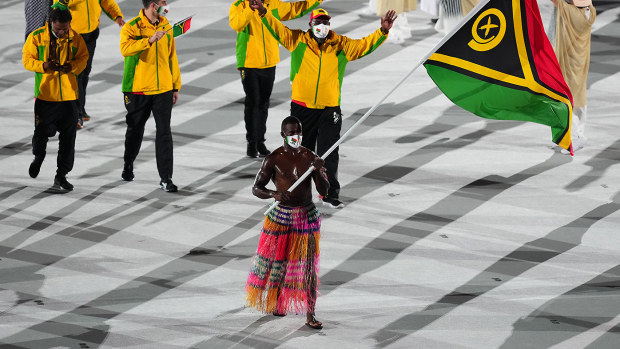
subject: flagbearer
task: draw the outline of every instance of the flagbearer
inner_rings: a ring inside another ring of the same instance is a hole
[[[386,40],[396,16],[394,10],[389,10],[381,20],[381,27],[368,36],[361,39],[353,39],[337,34],[330,29],[330,17],[324,9],[316,9],[312,12],[308,31],[288,29],[272,13],[265,8],[260,0],[251,0],[251,7],[258,10],[263,23],[283,47],[292,52],[291,67],[292,93],[291,114],[300,120],[304,129],[303,146],[322,155],[339,140],[342,121],[342,115],[340,106],[341,84],[347,62],[366,56],[372,52]],[[339,200],[340,185],[337,174],[339,160],[338,147],[324,160],[330,187],[328,194],[322,197],[323,204],[335,208],[341,208],[345,205]]]
[[[247,146],[246,156],[253,158],[265,156],[270,153],[265,144],[266,123],[268,115],[268,110],[275,77],[275,66],[280,61],[278,43],[267,31],[256,11],[251,7],[248,0],[235,0],[230,7],[229,16],[229,25],[238,33],[236,45],[237,68],[240,72],[242,84],[246,95],[244,112]],[[278,0],[263,0],[265,8],[276,15],[282,21],[299,18],[318,6],[323,0],[309,0],[293,2],[286,2]]]
[[[329,186],[323,165],[324,161],[314,153],[301,145],[302,135],[302,127],[298,119],[289,116],[282,121],[280,134],[284,144],[266,157],[256,177],[252,192],[256,196],[262,199],[275,199],[281,203],[265,217],[258,247],[246,285],[246,299],[249,306],[258,310],[280,316],[284,316],[289,312],[306,313],[306,326],[315,329],[321,329],[323,324],[315,319],[315,307],[318,283],[320,226],[322,221],[319,212],[312,201],[312,181],[318,192],[325,195]],[[287,189],[312,167],[310,176],[291,192]],[[267,189],[268,182],[274,182],[276,190]]]
[[[35,72],[35,128],[32,140],[32,148],[34,159],[29,168],[29,175],[33,178],[37,177],[46,155],[46,147],[49,138],[59,132],[59,143],[57,161],[57,170],[54,182],[53,188],[60,191],[73,191],[73,185],[67,181],[66,176],[72,169],[74,163],[76,128],[78,112],[77,100],[78,96],[78,85],[76,77],[85,67],[88,59],[88,53],[85,42],[79,34],[71,28],[72,13],[65,9],[53,8],[50,13],[49,19],[45,26],[37,29],[30,33],[23,47],[23,64],[25,69]]]
[[[573,97],[573,110],[571,131],[573,150],[579,150],[585,146],[587,139],[584,132],[587,114],[586,96],[587,82],[587,77],[589,69],[591,45],[591,29],[596,17],[596,11],[590,0],[552,0],[558,11],[555,33],[554,48],[564,78],[569,87]]]
[[[124,165],[121,177],[126,181],[132,181],[134,177],[134,162],[140,150],[146,122],[152,112],[156,125],[156,136],[155,141],[157,166],[160,178],[160,188],[167,192],[176,192],[179,188],[172,182],[173,166],[173,144],[170,124],[172,107],[178,101],[178,92],[181,87],[181,78],[171,26],[167,19],[159,14],[160,9],[166,5],[166,0],[142,0],[143,7],[138,16],[128,21],[121,31],[120,49],[125,61],[122,86],[127,113],[126,118],[127,127],[125,139]]]

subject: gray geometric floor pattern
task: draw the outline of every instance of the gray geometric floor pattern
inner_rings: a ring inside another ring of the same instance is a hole
[[[586,132],[590,142],[572,158],[553,148],[549,127],[531,123],[485,120],[461,110],[442,95],[422,68],[417,70],[342,144],[340,166],[341,196],[348,206],[339,210],[322,207],[321,267],[317,317],[325,326],[318,332],[303,326],[305,316],[292,314],[280,319],[244,307],[244,288],[267,202],[251,195],[251,187],[261,161],[246,158],[243,119],[243,92],[234,58],[235,33],[228,25],[229,0],[170,0],[172,21],[194,14],[191,31],[176,40],[183,81],[179,102],[173,110],[174,178],[180,189],[175,195],[159,191],[154,152],[154,121],[149,121],[133,182],[121,182],[125,114],[120,87],[123,63],[118,47],[119,28],[104,16],[90,81],[87,109],[93,117],[77,135],[75,168],[68,177],[76,189],[65,195],[48,193],[54,176],[57,138],[49,139],[48,156],[37,179],[28,178],[33,126],[33,73],[24,70],[20,59],[23,40],[23,1],[3,0],[0,4],[2,38],[0,42],[0,85],[2,89],[0,147],[0,348],[577,348],[620,348],[620,118],[620,1],[594,1],[599,13],[593,30],[592,57],[588,87],[589,117]],[[403,44],[384,43],[375,53],[348,65],[341,97],[345,131],[370,108],[441,39],[424,13],[415,10],[408,15],[414,35]],[[331,13],[333,31],[360,38],[379,27],[379,18],[362,13],[366,0],[329,0],[322,5]],[[269,148],[280,146],[279,125],[290,109],[289,53],[282,50],[271,103],[267,140]],[[141,3],[136,0],[117,0],[127,19],[136,15]],[[549,0],[539,0],[543,22],[548,23],[552,7]],[[306,28],[307,18],[286,23],[291,27]]]

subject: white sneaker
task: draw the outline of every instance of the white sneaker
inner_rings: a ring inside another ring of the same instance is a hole
[[[322,205],[328,206],[328,207],[337,209],[344,208],[345,204],[338,199],[330,199],[323,197],[324,198],[320,198],[320,201],[324,204]]]

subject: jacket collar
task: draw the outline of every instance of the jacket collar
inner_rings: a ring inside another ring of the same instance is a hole
[[[325,47],[333,45],[338,42],[338,36],[334,31],[330,30],[326,39],[320,47],[318,43],[312,33],[312,29],[308,29],[306,32],[307,40],[312,48],[318,50],[322,47]]]

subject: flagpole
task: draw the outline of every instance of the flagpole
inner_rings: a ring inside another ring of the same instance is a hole
[[[354,129],[358,126],[374,112],[382,103],[388,97],[410,76],[442,45],[456,32],[471,18],[477,13],[479,9],[487,4],[491,0],[484,0],[479,3],[460,21],[459,25],[456,26],[446,35],[403,77],[377,102],[357,121],[320,157],[324,160],[328,156],[351,134]],[[287,190],[290,192],[296,188],[302,182],[313,172],[314,168],[312,166]],[[280,203],[279,201],[275,201],[264,213],[265,216]]]
[[[417,63],[406,75],[402,77],[398,83],[391,88],[388,93],[387,93],[357,121],[339,138],[337,142],[332,145],[321,157],[323,160],[333,152],[352,132],[356,127],[360,125],[363,121],[369,117],[371,113],[375,111],[387,97],[388,97],[422,64],[425,60],[422,60]],[[311,166],[288,190],[289,192],[293,190],[311,174],[314,169],[315,168]],[[264,213],[266,215],[274,208],[279,204],[279,201],[275,201]]]

